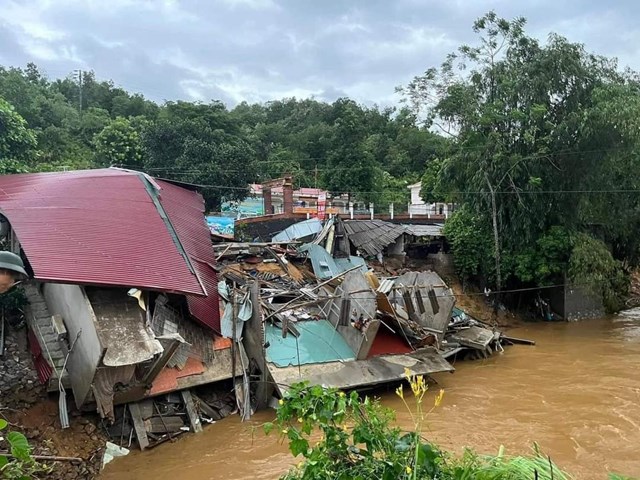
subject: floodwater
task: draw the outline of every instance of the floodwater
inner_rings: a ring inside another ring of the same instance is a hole
[[[457,453],[466,445],[484,453],[496,452],[502,444],[508,454],[528,453],[534,441],[558,464],[579,479],[605,479],[607,472],[617,472],[640,477],[640,308],[612,318],[572,323],[532,324],[508,331],[510,335],[537,340],[537,346],[513,346],[487,360],[458,362],[455,374],[438,375],[436,379],[445,392],[443,404],[429,416],[426,435],[441,446]],[[265,437],[259,425],[271,419],[274,412],[259,412],[250,422],[242,423],[236,416],[206,427],[203,434],[184,436],[173,444],[167,443],[145,453],[135,452],[108,465],[100,479],[169,479],[206,480],[275,479],[295,462],[275,436]],[[400,400],[391,392],[381,394],[385,405],[398,410],[398,423],[409,428],[411,421]],[[431,402],[437,386],[426,401]]]

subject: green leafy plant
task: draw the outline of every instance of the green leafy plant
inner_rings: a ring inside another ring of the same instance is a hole
[[[497,455],[480,455],[469,449],[460,457],[454,457],[423,438],[422,433],[428,415],[441,404],[445,392],[440,390],[430,408],[425,409],[424,398],[429,386],[426,379],[407,370],[405,374],[412,393],[405,399],[405,390],[401,384],[395,392],[404,402],[413,419],[413,431],[405,432],[392,425],[395,413],[381,405],[379,401],[360,397],[354,392],[346,394],[334,388],[327,388],[305,382],[292,385],[280,402],[275,421],[264,425],[265,432],[278,431],[283,441],[288,441],[291,454],[303,457],[303,461],[282,477],[282,480],[341,479],[385,479],[492,480],[571,480],[570,476],[562,471],[535,445],[530,456],[506,456],[502,446]],[[630,480],[625,477],[611,474],[609,480]]]
[[[51,472],[51,468],[36,462],[31,455],[31,447],[27,439],[22,433],[14,431],[9,431],[3,440],[8,444],[8,454],[0,454],[0,478],[11,480],[28,480],[34,478],[40,473],[47,473]],[[8,427],[8,423],[5,419],[0,419],[0,431],[4,430]]]

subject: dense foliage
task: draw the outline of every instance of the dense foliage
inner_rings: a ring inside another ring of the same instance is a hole
[[[31,63],[25,68],[0,68],[0,173],[88,168],[110,165],[143,170],[153,175],[199,185],[211,211],[218,210],[222,201],[246,198],[249,183],[293,174],[296,186],[324,188],[363,203],[374,202],[380,212],[393,202],[399,214],[410,200],[407,185],[422,180],[422,196],[426,202],[447,201],[458,206],[446,229],[462,279],[478,279],[495,291],[510,288],[545,286],[574,281],[601,293],[609,309],[619,308],[626,288],[625,271],[640,263],[640,134],[640,78],[635,72],[619,70],[615,60],[588,53],[584,47],[552,33],[544,43],[525,34],[525,19],[504,20],[492,12],[475,21],[476,45],[463,45],[438,68],[431,68],[401,89],[407,104],[402,109],[366,107],[344,97],[330,104],[313,100],[282,99],[260,104],[241,103],[232,109],[217,101],[206,103],[175,101],[159,105],[84,71],[81,82],[74,77],[50,81]],[[606,257],[593,258],[594,252],[609,253]]]
[[[337,193],[348,193],[354,201],[388,203],[397,202],[401,209],[408,201],[407,185],[419,179],[428,163],[442,154],[448,141],[423,127],[419,127],[408,110],[370,108],[342,98],[332,104],[311,100],[287,99],[253,105],[242,103],[230,110],[221,102],[199,103],[180,101],[158,105],[137,94],[131,94],[107,81],[98,81],[92,72],[84,72],[81,82],[74,76],[58,80],[48,80],[33,63],[24,68],[0,68],[0,122],[4,128],[0,137],[0,172],[43,171],[114,166],[143,170],[156,176],[202,185],[209,208],[217,210],[222,200],[237,200],[246,197],[249,183],[293,173],[296,186],[325,188]]]
[[[430,164],[423,176],[423,195],[427,200],[446,199],[464,206],[447,230],[462,275],[490,278],[494,287],[564,283],[565,275],[603,290],[609,307],[616,308],[613,290],[624,291],[624,282],[620,282],[621,260],[626,266],[637,264],[639,251],[640,203],[639,144],[640,81],[635,73],[618,69],[615,60],[590,54],[581,46],[553,33],[544,44],[524,33],[525,19],[504,20],[492,12],[475,21],[477,45],[465,45],[447,57],[441,67],[429,69],[402,89],[406,100],[425,123],[446,132],[453,140],[444,158]],[[585,245],[594,252],[611,254],[600,262],[585,260]],[[471,224],[478,234],[475,245],[470,236]],[[492,247],[488,253],[484,237],[490,238]]]

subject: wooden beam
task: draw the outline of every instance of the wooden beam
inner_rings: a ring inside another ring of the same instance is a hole
[[[141,450],[145,450],[149,445],[149,441],[144,423],[138,403],[130,403],[128,405],[131,416],[133,420],[134,428],[139,445]]]
[[[184,402],[188,416],[191,428],[193,432],[198,433],[203,431],[202,425],[197,411],[195,405],[191,392],[188,390],[183,390],[180,392]]]
[[[142,380],[142,385],[150,385],[160,372],[167,364],[177,350],[181,343],[178,339],[173,339],[173,340],[169,347],[165,348],[164,352],[161,355],[156,361],[145,375]]]
[[[196,409],[200,409],[204,414],[215,420],[220,417],[218,413],[211,407],[194,393],[191,393],[193,400],[196,405]]]

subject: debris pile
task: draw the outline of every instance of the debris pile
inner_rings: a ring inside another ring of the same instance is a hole
[[[329,219],[321,228],[315,223],[316,236],[305,244],[299,241],[302,235],[309,241],[309,229],[293,227],[270,243],[228,243],[214,246],[221,283],[219,290],[228,303],[222,323],[223,332],[233,326],[238,337],[243,340],[252,365],[251,376],[271,388],[251,388],[257,405],[264,405],[273,393],[281,396],[289,385],[301,380],[348,389],[365,387],[403,379],[405,366],[414,373],[427,375],[454,370],[447,358],[484,358],[501,349],[505,338],[500,332],[470,317],[455,306],[455,295],[438,274],[431,271],[408,271],[393,277],[380,277],[370,264],[384,262],[386,253],[395,257],[407,228],[380,222],[364,222]],[[248,315],[245,308],[250,300],[251,306]]]
[[[102,426],[110,438],[112,443],[118,447],[130,449],[136,439],[139,447],[143,450],[157,446],[167,441],[171,441],[188,431],[201,432],[203,424],[212,424],[236,411],[236,400],[232,391],[214,390],[207,388],[201,388],[197,393],[193,390],[184,390],[180,392],[175,392],[116,407],[115,412],[115,421],[109,425],[104,421]]]

